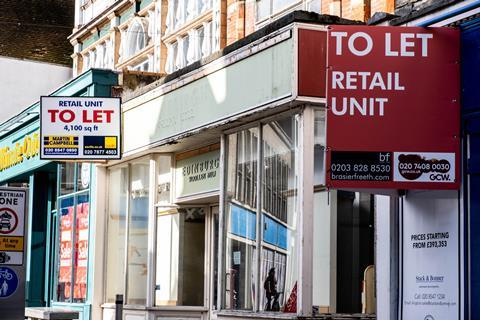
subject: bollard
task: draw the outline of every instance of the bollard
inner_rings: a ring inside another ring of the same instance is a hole
[[[115,320],[122,320],[123,316],[123,296],[122,294],[118,294],[116,295],[115,304]]]

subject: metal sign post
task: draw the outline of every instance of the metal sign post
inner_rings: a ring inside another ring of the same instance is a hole
[[[26,224],[25,216],[26,214],[28,194],[26,189],[20,188],[0,187],[0,313],[2,318],[12,320],[24,320],[25,296],[25,248],[26,238],[25,236]]]

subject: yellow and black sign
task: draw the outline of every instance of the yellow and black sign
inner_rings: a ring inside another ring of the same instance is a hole
[[[0,251],[23,251],[23,245],[24,237],[10,236],[1,236],[0,239]]]
[[[117,147],[117,137],[113,136],[106,136],[105,139],[104,143],[105,149],[116,149]]]
[[[43,151],[45,155],[78,155],[79,149],[79,140],[78,136],[45,136],[43,139],[43,146],[44,150]]]
[[[47,148],[78,148],[78,137],[76,136],[45,136],[44,139],[44,146]]]

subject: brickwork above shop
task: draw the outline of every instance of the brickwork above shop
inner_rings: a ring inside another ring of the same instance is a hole
[[[3,56],[47,62],[65,65],[70,65],[71,61],[70,54],[72,50],[67,38],[73,28],[74,1],[64,0],[17,0],[13,1],[9,0],[0,0],[0,23],[2,30],[0,33],[0,55]]]

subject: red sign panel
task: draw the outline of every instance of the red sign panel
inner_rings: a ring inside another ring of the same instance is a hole
[[[325,97],[326,83],[326,62],[327,32],[325,31],[305,29],[299,28],[298,33],[298,96]]]
[[[332,26],[328,33],[327,80],[327,186],[334,188],[436,189],[457,189],[459,185],[460,111],[459,98],[460,94],[459,71],[459,31],[450,28],[384,27],[350,26]]]

